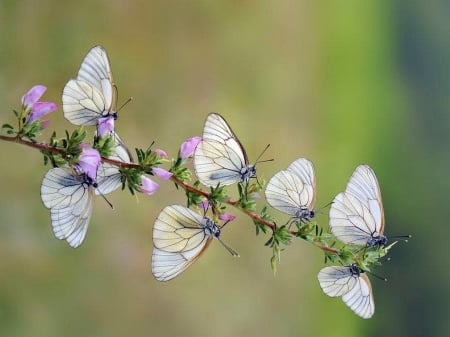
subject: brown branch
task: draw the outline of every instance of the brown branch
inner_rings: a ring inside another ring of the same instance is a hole
[[[17,136],[12,137],[8,136],[0,135],[0,140],[16,143],[37,149],[41,151],[54,152],[52,153],[62,154],[63,150],[49,145],[45,143],[34,142],[30,140],[24,139]],[[263,218],[259,215],[253,212],[240,207],[239,202],[228,199],[225,203],[236,208],[243,212],[254,220],[274,230],[275,230],[276,226],[275,224]],[[174,176],[169,179],[185,190],[189,191],[208,198],[211,194],[186,183]],[[123,168],[140,168],[139,164],[133,163],[127,163],[105,157],[101,157],[103,161],[117,166]],[[339,250],[334,248],[328,247],[313,241],[312,244],[325,252],[329,252],[334,254],[338,254]],[[295,236],[296,232],[291,233]]]

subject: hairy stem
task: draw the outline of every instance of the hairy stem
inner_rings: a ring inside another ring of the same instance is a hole
[[[58,154],[64,153],[61,149],[51,146],[45,143],[34,142],[30,140],[24,139],[18,136],[8,136],[0,135],[0,140],[16,143],[43,151],[52,152]],[[225,203],[238,209],[254,220],[274,230],[275,230],[276,226],[275,224],[263,218],[259,215],[253,212],[240,207],[239,202],[229,199]],[[210,196],[210,193],[204,191],[184,182],[173,175],[170,180],[185,190],[192,192],[207,198]],[[102,161],[124,168],[139,168],[140,166],[135,163],[126,163],[108,158],[102,157]],[[326,246],[317,241],[313,241],[312,244],[325,252],[336,254],[338,254],[340,250]],[[290,232],[295,236],[297,232]]]

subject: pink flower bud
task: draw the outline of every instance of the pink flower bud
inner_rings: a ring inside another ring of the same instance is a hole
[[[198,136],[194,136],[186,140],[181,146],[180,150],[180,154],[181,158],[186,158],[193,155],[194,151],[198,144],[202,139],[202,138]]]
[[[206,199],[204,200],[198,204],[198,207],[205,210],[209,210],[208,209],[210,206],[209,201]]]
[[[229,222],[235,219],[236,217],[236,216],[230,213],[226,212],[219,214],[219,219],[223,221]]]
[[[166,152],[164,150],[160,149],[155,149],[154,152],[159,156],[163,158],[167,158],[168,156]]]
[[[143,175],[142,177],[141,175],[141,184],[139,188],[137,189],[142,193],[144,193],[148,195],[152,195],[153,194],[158,190],[159,186],[158,184],[149,178]]]
[[[173,173],[161,168],[156,167],[152,169],[152,171],[155,175],[156,176],[163,180],[169,180],[173,175]]]

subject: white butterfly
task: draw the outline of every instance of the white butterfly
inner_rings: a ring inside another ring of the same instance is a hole
[[[76,169],[64,168],[52,168],[45,175],[41,187],[41,197],[44,204],[51,212],[52,227],[55,235],[58,239],[66,240],[71,247],[75,248],[81,245],[86,235],[93,208],[94,198],[95,195],[105,195],[114,191],[122,185],[121,175],[119,169],[115,166],[111,164],[102,162],[99,167],[97,173],[97,178],[95,181],[90,178],[84,173]],[[130,158],[126,149],[122,144],[119,137],[116,134],[117,140],[113,150],[113,155],[109,158],[126,162],[130,162]]]
[[[115,165],[102,161],[99,166],[97,173],[97,194],[104,195],[111,193],[117,189],[122,186],[122,175],[118,167]],[[123,142],[119,136],[116,132],[112,131],[110,136],[114,138],[114,146],[112,149],[112,154],[107,158],[126,163],[131,163],[133,160],[131,155],[128,149]]]
[[[186,207],[178,205],[171,205],[164,208],[160,213],[157,218],[153,228],[153,241],[154,247],[152,257],[152,272],[157,281],[168,281],[176,277],[185,270],[201,256],[214,238],[218,239],[235,257],[239,255],[223,243],[220,239],[220,228],[213,220],[202,216],[190,209]]]
[[[367,165],[360,165],[355,170],[348,183],[345,191],[338,194],[333,201],[330,208],[330,227],[332,232],[338,239],[347,244],[375,247],[384,246],[387,244],[387,238],[383,235],[384,229],[384,214],[379,186],[374,171]]]
[[[364,271],[355,265],[349,266],[329,266],[322,269],[318,275],[319,284],[326,295],[333,297],[342,296],[344,303],[354,311],[360,317],[367,319],[373,316],[375,309],[374,301],[370,282]]]
[[[223,117],[216,113],[210,113],[206,120],[203,131],[203,138],[194,151],[194,166],[196,174],[200,182],[206,186],[215,187],[219,183],[222,185],[229,185],[234,183],[245,182],[256,176],[256,170],[255,166],[249,164],[247,155],[241,143]]]
[[[102,46],[95,46],[87,54],[82,63],[76,79],[70,79],[64,88],[62,97],[63,105],[63,110],[65,118],[75,125],[97,125],[99,118],[110,117],[117,118],[116,106],[116,91],[114,86],[110,64],[106,51]]]
[[[300,158],[295,161],[285,170],[276,173],[270,180],[266,188],[265,193],[267,201],[274,208],[289,215],[295,220],[302,222],[311,220],[314,216],[314,207],[316,196],[316,182],[313,164],[308,160],[304,158]]]

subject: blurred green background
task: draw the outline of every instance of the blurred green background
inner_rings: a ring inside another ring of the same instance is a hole
[[[449,1],[394,0],[390,1],[111,1],[0,0],[0,81],[1,123],[14,121],[10,110],[19,107],[21,95],[38,82],[49,86],[44,99],[61,103],[61,91],[68,79],[74,77],[88,49],[101,43],[108,51],[119,92],[119,105],[131,96],[135,99],[122,110],[116,128],[129,147],[146,147],[153,141],[174,157],[183,139],[200,134],[207,112],[218,111],[231,123],[253,161],[268,142],[272,145],[267,155],[276,161],[259,165],[259,176],[267,179],[298,157],[304,156],[315,162],[318,186],[317,207],[325,206],[344,186],[357,164],[370,164],[378,175],[384,199],[387,235],[413,234],[409,244],[399,243],[390,253],[391,259],[375,272],[390,279],[387,284],[372,277],[377,312],[369,322],[356,317],[340,300],[324,296],[315,277],[324,264],[320,250],[297,240],[284,252],[275,278],[268,263],[272,252],[263,246],[267,237],[255,237],[251,220],[241,214],[224,232],[222,238],[242,256],[234,260],[220,245],[213,243],[206,254],[180,277],[168,283],[157,283],[150,273],[152,223],[163,205],[184,202],[183,193],[163,181],[157,195],[133,197],[116,191],[109,199],[115,206],[114,212],[98,198],[85,244],[75,250],[52,236],[49,212],[42,205],[38,191],[46,168],[38,151],[1,141],[0,187],[0,336],[327,336],[449,336],[449,265],[447,251],[449,234],[450,154],[450,56]],[[51,118],[51,130],[73,129],[58,110]],[[327,227],[326,211],[317,221]]]

